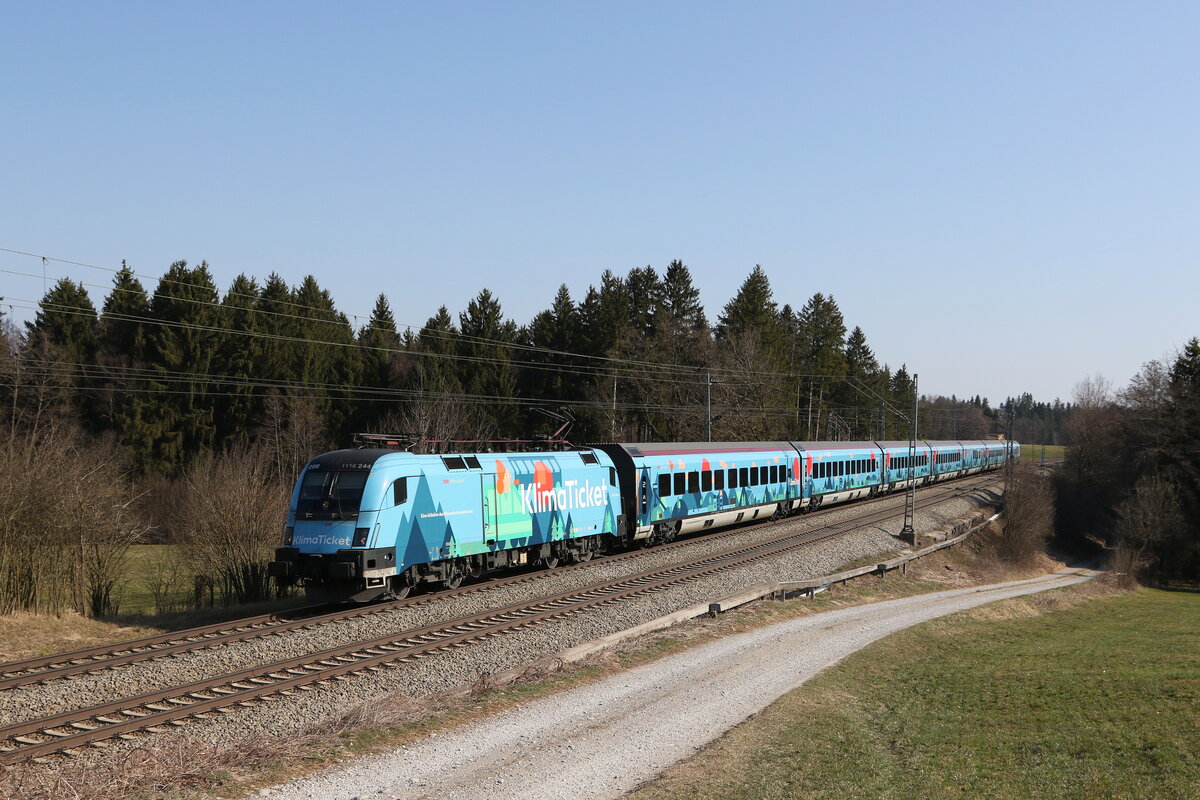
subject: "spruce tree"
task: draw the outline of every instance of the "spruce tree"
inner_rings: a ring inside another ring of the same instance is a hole
[[[98,321],[95,308],[84,286],[69,279],[61,279],[41,298],[34,322],[26,322],[27,333],[21,356],[40,378],[34,382],[35,392],[25,394],[37,409],[36,413],[40,418],[43,412],[65,413],[68,409],[93,430],[99,425],[98,400],[95,391],[97,382],[93,369],[96,357]]]
[[[137,358],[157,375],[147,385],[148,391],[133,399],[123,442],[132,452],[134,469],[140,473],[177,474],[192,457],[211,451],[215,439],[214,398],[208,381],[219,338],[216,328],[220,323],[217,291],[206,262],[190,269],[185,260],[173,263],[159,282],[150,303],[150,317],[159,324],[148,326],[142,351]]]
[[[590,355],[607,356],[613,354],[618,342],[631,333],[631,302],[625,283],[610,270],[605,270],[601,277],[599,288],[590,287],[580,307],[580,317],[583,334],[584,352]]]
[[[255,305],[261,332],[270,336],[258,340],[258,373],[260,377],[288,383],[298,380],[293,366],[300,360],[295,354],[298,344],[288,339],[300,337],[303,318],[295,304],[295,295],[282,276],[273,272],[265,281]]]
[[[816,292],[797,315],[796,326],[799,340],[797,346],[799,372],[806,376],[802,383],[806,404],[806,426],[810,438],[821,439],[843,429],[840,425],[830,425],[829,401],[835,398],[835,388],[841,384],[846,372],[845,341],[846,333],[844,319],[834,299]]]
[[[579,311],[571,297],[568,287],[563,283],[559,288],[549,309],[539,312],[522,332],[522,340],[533,349],[523,359],[531,363],[521,369],[519,377],[520,395],[525,398],[570,402],[578,399],[586,382],[576,370],[579,360],[569,354],[581,350],[581,321]],[[544,423],[544,417],[527,417],[526,427],[535,427]]]
[[[422,355],[416,360],[410,388],[429,394],[435,397],[461,393],[463,388],[459,376],[457,357],[459,346],[459,333],[447,308],[442,305],[435,315],[428,319],[420,332],[412,349]]]
[[[662,307],[664,311],[676,325],[698,331],[707,330],[708,324],[700,298],[699,290],[695,288],[689,269],[681,260],[672,260],[664,274],[662,284]]]
[[[1192,520],[1200,514],[1200,339],[1193,338],[1185,346],[1170,368],[1168,391],[1168,457],[1178,481],[1193,511]]]
[[[313,399],[313,411],[325,419],[335,441],[347,441],[354,419],[353,395],[350,390],[339,388],[358,385],[362,367],[353,329],[345,315],[337,311],[330,293],[319,286],[314,276],[308,275],[294,292],[297,313],[301,318],[298,336],[302,341],[297,343],[293,351],[292,378],[303,384],[319,384],[303,388],[304,394]]]
[[[489,399],[481,401],[492,417],[496,430],[502,435],[511,435],[519,433],[517,405],[507,401],[517,398],[516,370],[511,363],[511,349],[503,344],[517,340],[517,328],[514,322],[504,320],[500,303],[486,287],[468,305],[467,309],[460,314],[459,379],[466,394]]]
[[[56,347],[63,360],[74,365],[91,363],[96,351],[98,322],[96,310],[84,286],[66,278],[57,281],[39,302],[39,308],[32,323],[25,323],[30,337],[39,337]]]
[[[846,379],[839,392],[835,395],[843,405],[851,409],[847,414],[850,418],[855,438],[872,440],[876,434],[879,397],[886,397],[887,387],[880,382],[880,367],[861,327],[856,326],[847,338],[845,347]]]
[[[129,372],[143,365],[139,359],[144,350],[149,314],[149,297],[141,283],[123,261],[122,268],[114,276],[112,289],[104,303],[99,324],[99,345],[97,360],[108,374],[100,391],[100,406],[101,414],[107,425],[115,431],[118,442],[126,438],[131,403],[134,395],[129,391],[144,388],[144,384]]]
[[[373,309],[371,319],[358,333],[358,343],[361,347],[362,373],[362,384],[372,389],[390,391],[399,388],[402,344],[390,306],[385,295],[380,293]],[[372,428],[375,422],[390,411],[395,410],[395,405],[387,395],[369,395],[358,401],[358,427],[364,430]]]
[[[656,318],[662,306],[664,298],[664,288],[663,283],[651,265],[641,268],[632,268],[625,279],[625,288],[629,303],[631,323],[638,335],[651,335],[656,327]]]
[[[760,265],[756,265],[739,289],[738,293],[725,306],[719,318],[716,333],[718,339],[727,339],[736,334],[752,333],[757,336],[767,351],[778,357],[783,355],[782,331],[777,307],[768,277]]]
[[[246,383],[230,382],[219,387],[215,400],[216,442],[223,446],[233,445],[242,446],[249,441],[253,432],[261,425],[262,407],[262,392],[251,384],[258,376],[262,340],[256,335],[260,332],[262,315],[256,310],[259,289],[253,278],[240,274],[233,280],[221,304],[219,319],[223,332],[218,336],[213,364],[213,373]]]

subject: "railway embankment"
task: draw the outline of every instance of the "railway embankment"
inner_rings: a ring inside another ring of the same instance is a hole
[[[276,701],[234,710],[217,718],[186,726],[170,736],[156,737],[154,742],[117,742],[104,749],[97,763],[110,763],[121,754],[150,748],[170,748],[165,740],[173,738],[194,742],[196,747],[215,749],[246,749],[249,742],[283,741],[307,735],[365,701],[385,696],[418,707],[437,707],[448,693],[487,685],[492,677],[554,652],[622,630],[688,605],[726,595],[767,581],[812,577],[896,548],[891,532],[902,513],[901,498],[889,499],[896,504],[893,517],[768,563],[753,565],[694,582],[592,615],[583,614],[495,641],[323,686]],[[388,626],[398,631],[439,617],[444,619],[520,599],[562,590],[634,569],[630,565],[598,562],[587,570],[555,576],[544,581],[465,596],[439,606],[397,611],[394,619],[361,621],[308,635],[277,637],[126,667],[119,670],[5,692],[0,712],[12,719],[55,703],[67,708],[94,703],[96,698],[178,684],[189,676],[233,668],[237,664],[263,663],[289,653],[312,652],[331,642],[361,639]],[[946,528],[956,520],[970,518],[996,498],[985,489],[935,505],[919,507],[917,526],[926,532]],[[853,520],[862,508],[846,507],[741,532],[745,539],[773,537],[789,526],[829,527]],[[637,570],[678,558],[679,554],[650,550],[637,563]],[[698,553],[718,547],[716,537],[700,537],[687,545]],[[87,752],[61,768],[67,772],[90,759]]]

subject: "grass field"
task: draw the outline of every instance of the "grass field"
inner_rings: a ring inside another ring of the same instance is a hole
[[[701,753],[630,796],[634,800],[755,800],[783,798],[1197,798],[1200,785],[1200,627],[1200,594],[1149,590],[1070,603],[1082,590],[1067,590],[993,605],[919,626],[873,645],[784,698]]]
[[[1043,452],[1043,447],[1040,445],[1025,445],[1023,444],[1021,448],[1021,460],[1029,462],[1040,462]],[[1059,461],[1063,459],[1065,454],[1065,447],[1061,445],[1045,445],[1045,456],[1047,461]]]
[[[126,579],[119,591],[119,610],[121,614],[151,615],[156,613],[155,602],[151,587],[157,573],[161,570],[166,570],[177,546],[160,544],[158,545],[133,545],[126,556]],[[178,597],[187,597],[186,587],[180,587]]]

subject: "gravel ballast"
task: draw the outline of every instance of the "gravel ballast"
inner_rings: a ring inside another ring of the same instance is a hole
[[[897,549],[898,543],[889,531],[899,530],[903,497],[886,500],[895,504],[896,516],[884,523],[851,532],[784,557],[696,580],[663,592],[531,628],[485,642],[248,708],[240,708],[211,720],[189,724],[182,729],[187,735],[215,744],[229,744],[250,736],[291,734],[373,697],[397,692],[421,699],[483,681],[488,676],[521,667],[543,657],[646,622],[698,603],[706,603],[759,584],[783,580],[800,580],[834,572],[847,563]],[[697,537],[684,549],[667,552],[648,550],[639,558],[612,562],[598,561],[582,569],[434,603],[279,636],[270,636],[214,649],[3,693],[0,697],[0,725],[198,680],[206,677],[516,603],[635,573],[682,559],[717,552],[730,546],[729,538]],[[864,512],[860,504],[739,531],[739,541],[750,543],[846,521]],[[996,498],[989,490],[917,509],[916,527],[920,532],[943,529],[956,520],[969,518]],[[134,746],[136,742],[113,743],[108,752]]]
[[[989,602],[1069,586],[1089,579],[1093,573],[1066,570],[1039,578],[903,598],[817,614],[728,637],[478,721],[441,736],[430,736],[412,745],[265,791],[280,800],[346,800],[369,797],[552,800],[567,798],[616,799],[694,752],[825,668],[865,646],[903,628]]]

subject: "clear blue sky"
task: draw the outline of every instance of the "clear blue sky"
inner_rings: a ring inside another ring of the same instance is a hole
[[[524,324],[565,281],[577,300],[601,272],[682,259],[690,266],[712,319],[757,262],[767,269],[778,300],[798,306],[817,290],[836,297],[850,326],[861,324],[880,360],[920,372],[923,392],[1068,398],[1077,379],[1098,372],[1123,385],[1143,361],[1169,352],[1200,332],[1200,3],[618,3],[161,3],[7,4],[0,39],[3,110],[0,135],[0,246],[159,274],[175,259],[208,260],[222,287],[242,270],[261,278],[274,269],[294,283],[312,272],[348,314],[367,315],[378,291],[387,293],[398,321],[420,324],[442,303],[457,313],[484,285],[496,292],[509,316]],[[40,298],[43,282],[0,273],[0,296]],[[107,285],[104,273],[51,264],[48,273]],[[40,272],[40,262],[0,253],[0,268]]]

